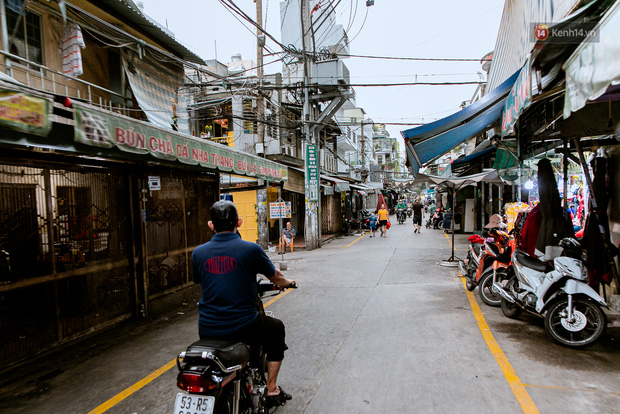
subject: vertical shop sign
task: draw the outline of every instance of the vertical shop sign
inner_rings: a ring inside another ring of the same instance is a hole
[[[309,201],[319,201],[319,169],[317,151],[317,145],[306,145],[306,185],[308,189],[307,196]]]
[[[528,57],[521,71],[506,100],[502,113],[501,137],[514,133],[514,126],[521,113],[530,105],[532,95],[530,57]]]

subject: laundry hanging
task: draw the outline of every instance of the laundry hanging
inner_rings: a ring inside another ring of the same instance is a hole
[[[133,93],[140,107],[145,113],[150,122],[164,128],[177,130],[182,133],[189,134],[189,118],[187,110],[187,89],[183,88],[183,71],[175,72],[167,68],[161,63],[149,57],[141,57],[137,54],[123,50],[122,58],[126,76],[129,81]]]
[[[63,74],[74,77],[79,76],[83,74],[83,69],[81,49],[85,48],[85,45],[80,27],[75,23],[69,23],[66,27],[64,34],[61,40],[61,52],[63,57],[62,62],[62,70]]]

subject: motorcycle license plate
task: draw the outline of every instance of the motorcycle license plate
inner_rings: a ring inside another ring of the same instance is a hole
[[[214,409],[215,397],[211,396],[192,395],[183,393],[178,393],[175,401],[174,414],[212,414]]]

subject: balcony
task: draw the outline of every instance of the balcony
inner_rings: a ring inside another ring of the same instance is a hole
[[[120,94],[89,82],[73,77],[65,75],[58,71],[4,51],[0,51],[3,56],[11,59],[12,65],[0,64],[0,70],[12,78],[8,81],[16,81],[30,87],[46,92],[64,96],[88,103],[95,106],[128,116],[135,116],[135,111],[128,111],[132,106],[125,97]]]
[[[341,150],[346,152],[347,151],[357,151],[358,149],[358,145],[345,135],[339,135],[337,138],[337,147],[339,151]]]

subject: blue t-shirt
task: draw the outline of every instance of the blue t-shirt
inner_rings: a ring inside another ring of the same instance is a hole
[[[372,215],[370,218],[369,225],[372,227],[376,226],[377,218],[375,215]]]
[[[244,241],[236,233],[218,233],[213,236],[212,240],[194,249],[191,260],[194,281],[201,284],[202,294],[199,304],[199,334],[205,336],[219,336],[231,334],[249,325],[256,320],[258,314],[256,277],[258,273],[270,277],[276,273],[275,267],[262,248],[255,243]]]

